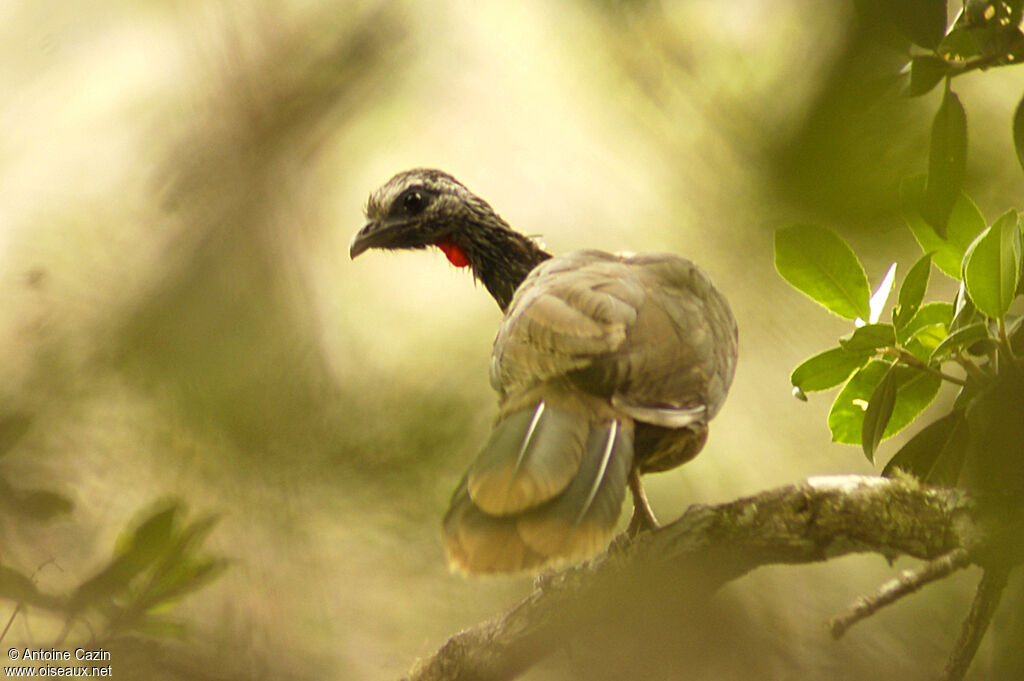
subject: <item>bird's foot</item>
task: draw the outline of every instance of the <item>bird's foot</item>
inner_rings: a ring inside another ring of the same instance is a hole
[[[631,545],[638,535],[644,532],[657,529],[659,525],[651,512],[649,506],[635,506],[633,515],[629,524],[625,530],[612,539],[607,552],[612,556],[623,552]],[[639,510],[646,507],[646,512]]]
[[[634,509],[630,522],[625,531],[616,536],[611,542],[608,551],[610,555],[618,554],[624,551],[635,539],[640,533],[656,529],[660,526],[651,509],[641,485],[638,472],[634,470],[630,473],[628,481],[633,501]]]
[[[630,522],[625,533],[630,539],[634,538],[641,532],[656,529],[660,526],[655,517],[644,492],[638,470],[632,469],[628,481],[633,501],[634,511]]]
[[[633,539],[641,533],[659,528],[660,526],[653,514],[649,506],[646,504],[634,507],[634,512],[630,522],[624,534]]]

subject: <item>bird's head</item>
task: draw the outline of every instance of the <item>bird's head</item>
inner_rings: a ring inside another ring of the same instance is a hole
[[[453,177],[439,170],[429,169],[414,169],[399,173],[371,194],[365,208],[367,223],[353,238],[350,244],[350,256],[354,258],[369,249],[420,249],[435,245],[445,252],[452,264],[462,267],[469,265],[474,240],[470,230],[508,229],[508,227],[487,203],[472,193]]]
[[[414,169],[398,173],[371,195],[365,208],[367,224],[352,238],[349,255],[353,258],[370,249],[420,249],[435,246],[442,250],[452,264],[458,267],[469,267],[476,278],[483,282],[502,310],[506,309],[515,290],[533,268],[551,256],[532,240],[514,231],[488,204],[447,173],[432,169]]]

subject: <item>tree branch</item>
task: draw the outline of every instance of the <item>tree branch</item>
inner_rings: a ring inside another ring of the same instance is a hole
[[[541,581],[539,588],[507,612],[453,636],[435,655],[419,664],[405,681],[510,680],[557,649],[588,633],[598,621],[616,621],[627,605],[649,612],[678,607],[681,599],[691,605],[761,565],[821,562],[850,553],[877,552],[890,560],[902,554],[931,561],[956,551],[972,555],[988,536],[975,522],[973,501],[963,491],[925,487],[913,481],[862,476],[831,476],[816,478],[724,504],[691,507],[681,518],[597,559]]]

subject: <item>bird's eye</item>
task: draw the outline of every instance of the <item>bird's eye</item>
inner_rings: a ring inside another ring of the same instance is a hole
[[[402,199],[402,206],[404,211],[410,215],[417,215],[423,212],[428,203],[428,198],[422,191],[414,189],[407,192]]]

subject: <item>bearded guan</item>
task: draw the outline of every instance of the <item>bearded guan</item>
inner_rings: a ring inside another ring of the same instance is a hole
[[[588,557],[605,547],[617,523],[628,484],[634,497],[632,532],[655,524],[640,485],[639,474],[671,469],[693,458],[706,442],[709,420],[719,411],[733,377],[737,351],[737,329],[730,307],[702,270],[686,259],[668,253],[614,254],[585,249],[554,258],[531,239],[514,231],[489,205],[444,171],[419,169],[399,173],[371,195],[366,207],[368,223],[350,242],[352,259],[367,250],[440,248],[455,267],[468,267],[494,297],[505,316],[493,344],[489,380],[499,395],[499,412],[489,438],[454,493],[443,524],[449,565],[473,574],[535,569],[562,560]]]

